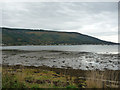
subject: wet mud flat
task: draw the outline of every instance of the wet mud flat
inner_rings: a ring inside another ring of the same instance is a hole
[[[119,70],[120,68],[120,64],[119,57],[120,59],[120,54],[100,54],[89,52],[78,52],[62,51],[32,51],[28,51],[12,50],[3,50],[2,53],[2,64],[5,65],[15,65],[32,66],[38,67],[40,66],[44,66],[56,68],[62,68],[66,69],[69,68],[73,69],[88,70]]]

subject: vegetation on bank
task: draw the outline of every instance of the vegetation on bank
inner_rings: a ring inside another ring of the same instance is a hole
[[[120,74],[120,71],[110,71],[106,73],[106,72],[87,71],[78,70],[80,71],[78,73],[74,73],[77,71],[71,70],[59,69],[44,67],[39,67],[37,68],[33,67],[15,66],[4,66],[2,70],[2,88],[116,88],[118,87],[117,83],[119,74]],[[103,79],[107,81],[107,79],[113,81],[117,81],[112,84],[109,85],[108,83],[102,81]],[[81,79],[81,75],[83,76]],[[84,76],[85,74],[85,78],[83,78]],[[111,74],[112,76],[112,77],[110,76]]]
[[[53,71],[45,70],[37,68],[28,68],[22,67],[16,68],[10,67],[4,68],[3,66],[3,88],[76,88],[80,87],[81,88],[85,88],[86,86],[85,80],[80,79],[79,81],[79,85],[76,81],[76,77],[68,75],[60,74],[61,73],[57,74],[57,73]]]
[[[82,34],[75,32],[59,32],[55,31],[41,30],[24,29],[23,29],[7,28],[2,28],[2,41],[3,45],[74,45],[89,44],[116,44],[114,43],[105,41],[98,39],[97,38]]]

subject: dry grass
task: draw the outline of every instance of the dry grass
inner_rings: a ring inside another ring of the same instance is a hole
[[[118,84],[119,78],[118,80],[120,71],[91,71],[87,73],[87,77],[88,77],[86,80],[87,88],[109,88],[107,87],[112,88],[118,88],[119,85]]]
[[[103,75],[101,75],[96,71],[89,71],[91,72],[87,73],[87,77],[88,77],[86,81],[87,87],[90,88],[102,88],[103,87],[101,79],[103,78]],[[98,80],[99,79],[101,80]]]
[[[0,74],[2,71],[2,67],[0,65]]]

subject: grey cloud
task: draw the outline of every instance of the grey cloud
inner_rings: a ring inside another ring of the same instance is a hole
[[[118,20],[117,14],[118,12],[118,4],[114,2],[106,2],[102,3],[94,2],[83,3],[79,2],[68,2],[64,3],[60,2],[26,2],[22,3],[18,2],[20,3],[4,3],[3,14],[3,26],[15,27],[26,28],[41,28],[45,29],[70,31],[83,33],[98,36],[96,35],[100,35],[103,31],[104,33],[104,35],[112,35],[112,32],[114,35],[117,31],[116,28],[118,24],[117,20]]]

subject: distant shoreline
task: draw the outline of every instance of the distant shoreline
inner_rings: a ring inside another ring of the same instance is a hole
[[[73,44],[67,45],[68,44],[64,45],[61,45],[63,44],[58,45],[54,44],[55,45],[0,45],[1,46],[71,46],[69,45],[73,46],[71,45],[77,45],[77,44]],[[116,43],[114,44],[78,44],[79,45],[120,45],[120,43]]]
[[[4,46],[2,47],[7,46],[80,46],[78,45],[0,45],[0,46]],[[120,44],[79,44],[82,45],[120,45]]]

